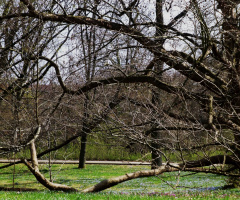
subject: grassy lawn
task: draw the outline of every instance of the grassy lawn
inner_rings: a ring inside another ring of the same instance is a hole
[[[16,165],[15,183],[14,188],[28,188],[37,189],[39,192],[0,192],[0,199],[99,199],[176,199],[174,198],[183,199],[240,199],[240,191],[236,189],[223,190],[222,187],[226,184],[225,177],[211,174],[206,174],[202,173],[196,174],[184,172],[179,174],[175,172],[173,173],[166,173],[160,176],[137,179],[126,182],[113,187],[100,193],[94,194],[67,193],[55,192],[50,192],[40,185],[24,165]],[[121,175],[139,170],[150,169],[148,166],[123,166],[101,165],[87,165],[86,169],[79,170],[76,165],[52,165],[52,177],[54,182],[72,186],[80,190],[95,184],[104,179]],[[0,187],[5,187],[12,188],[13,173],[13,167],[0,170]],[[42,173],[49,179],[48,165],[41,165],[40,168]]]
[[[136,200],[141,199],[183,199],[181,200],[188,199],[239,199],[239,193],[238,195],[233,192],[226,193],[218,192],[196,193],[174,193],[144,194],[121,194],[102,192],[103,193],[91,194],[70,193],[52,192],[0,192],[0,199],[9,200],[16,199],[14,200],[27,199],[32,200],[30,199],[37,200],[68,200],[72,199],[74,200],[78,199],[95,200],[108,199],[112,200],[132,199]]]

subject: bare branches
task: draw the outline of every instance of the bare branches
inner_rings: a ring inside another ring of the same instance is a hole
[[[116,23],[101,19],[95,19],[87,17],[81,16],[72,16],[60,15],[41,13],[41,20],[45,21],[60,22],[64,22],[70,24],[75,24],[96,25],[100,27],[119,32],[130,36],[136,40],[140,43],[151,52],[155,54],[161,60],[195,81],[199,82],[210,89],[215,92],[219,92],[219,91],[223,86],[218,84],[215,80],[216,76],[211,78],[211,79],[204,75],[200,75],[197,70],[198,70],[199,65],[194,65],[193,63],[189,63],[195,66],[188,66],[184,61],[180,61],[177,57],[169,52],[167,52],[159,47],[155,42],[143,34],[139,31],[135,29],[125,25]],[[39,14],[34,13],[29,13],[29,17],[39,18]],[[25,4],[30,5],[26,1]]]
[[[32,143],[34,143],[39,136],[41,130],[41,126],[39,125],[34,131],[33,133],[29,134],[28,138],[24,141],[23,141],[21,145],[17,145],[10,147],[0,147],[0,151],[3,151],[5,153],[13,152],[17,152],[24,148],[25,147],[31,144]]]
[[[168,164],[155,170],[132,173],[104,181],[93,187],[83,190],[83,192],[96,192],[131,179],[155,175],[170,171],[180,170],[213,173],[227,175],[234,175],[233,168],[239,175],[240,145],[240,96],[239,91],[240,79],[239,20],[236,12],[237,2],[219,0],[213,5],[207,1],[182,1],[171,1],[170,8],[161,0],[149,3],[154,5],[144,7],[143,2],[136,0],[128,1],[84,1],[83,7],[68,1],[53,1],[51,6],[44,2],[22,0],[10,8],[10,4],[3,6],[0,21],[3,25],[0,31],[1,40],[0,45],[2,63],[0,67],[0,136],[1,152],[21,151],[29,144],[31,152],[31,163],[22,160],[28,168],[43,185],[52,190],[78,191],[72,188],[52,184],[39,172],[37,158],[64,147],[77,138],[90,133],[97,138],[96,133],[100,132],[106,137],[118,137],[119,146],[135,143],[146,152],[154,150],[157,156],[164,152],[165,160],[170,162],[172,157],[167,155],[174,152],[177,164]],[[165,26],[164,14],[166,10],[172,17]],[[190,160],[189,152],[200,159]],[[207,170],[203,166],[214,166],[215,169]],[[42,151],[37,155],[38,144]],[[225,164],[220,170],[216,165]],[[15,21],[10,27],[8,21]],[[22,130],[34,130],[26,133]],[[227,169],[226,165],[232,167]]]
[[[33,6],[28,0],[21,0],[21,2],[23,2],[28,8],[30,13],[32,13],[36,14],[35,8]]]
[[[178,21],[186,16],[188,12],[191,7],[191,5],[189,6],[187,6],[186,9],[185,9],[182,11],[176,16],[172,19],[170,23],[168,23],[167,27],[171,27],[175,25]]]

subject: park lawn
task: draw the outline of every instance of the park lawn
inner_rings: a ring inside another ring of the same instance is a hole
[[[15,188],[29,188],[39,190],[36,192],[0,192],[0,199],[109,199],[175,199],[176,197],[184,199],[189,198],[200,199],[208,197],[208,199],[217,199],[221,198],[228,199],[240,199],[240,191],[236,189],[226,190],[222,190],[222,188],[226,183],[225,177],[211,174],[198,173],[198,174],[183,172],[179,174],[176,172],[166,173],[156,177],[151,177],[131,180],[120,184],[104,191],[100,193],[94,194],[69,193],[55,192],[50,192],[37,182],[35,178],[24,165],[16,165],[15,174]],[[97,165],[89,165],[84,169],[78,169],[76,165],[52,165],[52,174],[53,182],[64,184],[74,187],[80,190],[95,184],[104,179],[117,176],[136,171],[150,169],[150,166],[141,166]],[[13,167],[0,170],[0,187],[12,188],[13,176]],[[40,169],[47,179],[49,177],[48,165],[40,165]]]
[[[104,192],[88,194],[78,193],[74,193],[52,192],[48,191],[30,192],[6,192],[0,191],[0,200],[22,200],[26,199],[31,200],[69,200],[84,199],[89,200],[114,199],[112,200],[119,199],[117,200],[125,199],[129,200],[132,199],[136,200],[141,199],[182,199],[180,200],[189,199],[239,199],[240,197],[239,191],[235,190],[222,191],[222,190],[213,191],[197,192],[181,192],[159,193],[148,193],[142,192],[142,193],[110,192]]]

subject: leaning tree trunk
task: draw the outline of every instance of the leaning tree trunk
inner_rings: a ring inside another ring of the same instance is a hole
[[[207,166],[224,163],[227,164],[231,164],[239,167],[240,165],[239,161],[237,161],[231,156],[225,156],[219,155],[208,158],[206,158],[196,161],[188,162],[179,164],[175,164],[171,165],[172,164],[161,166],[157,169],[140,171],[132,173],[130,173],[120,176],[104,180],[97,184],[81,191],[84,193],[99,192],[123,182],[138,178],[146,177],[159,175],[165,172],[170,172],[182,170],[187,171],[201,172],[210,173],[214,173],[221,174],[221,172],[217,170],[218,171],[211,171],[210,169],[202,168],[203,166]],[[53,183],[47,180],[40,172],[38,167],[38,163],[35,145],[33,140],[30,146],[31,153],[32,165],[26,160],[22,160],[25,164],[40,183],[44,186],[50,190],[69,192],[78,192],[79,190],[65,185]]]
[[[37,152],[36,153],[35,141],[32,141],[30,144],[31,162],[32,162],[31,164],[25,159],[26,160],[22,160],[35,177],[39,182],[40,183],[44,186],[50,190],[58,191],[73,192],[77,192],[78,190],[74,188],[65,185],[59,184],[58,184],[51,182],[45,178],[43,174],[40,173],[38,165]]]
[[[140,171],[132,173],[130,173],[120,176],[108,179],[106,179],[95,185],[91,187],[87,188],[80,192],[88,193],[95,192],[97,192],[102,191],[106,189],[114,186],[120,183],[134,179],[139,178],[154,176],[164,173],[164,172],[177,171],[178,169],[170,167],[171,166],[162,166],[157,169]]]
[[[172,172],[181,170],[188,171],[196,172],[213,173],[225,175],[227,175],[226,173],[214,170],[212,170],[209,168],[203,168],[203,166],[210,166],[215,164],[219,164],[223,163],[237,165],[239,166],[239,162],[235,160],[232,156],[226,156],[219,155],[208,158],[205,158],[200,160],[187,162],[186,163],[163,165],[159,167],[157,168],[159,169],[146,170],[130,173],[120,176],[107,179],[106,179],[95,185],[80,191],[86,193],[97,192],[102,191],[123,182],[128,181],[133,179],[159,175],[165,172]]]

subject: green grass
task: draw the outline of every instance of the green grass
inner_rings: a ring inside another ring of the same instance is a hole
[[[0,200],[20,200],[24,199],[33,200],[47,200],[45,199],[52,200],[78,200],[83,199],[90,200],[94,200],[109,199],[114,200],[127,199],[135,199],[133,200],[142,199],[182,199],[180,200],[189,199],[239,199],[240,196],[238,192],[234,191],[228,192],[223,192],[219,191],[200,193],[121,193],[105,192],[90,194],[74,193],[52,192],[47,191],[41,192],[0,192]]]
[[[37,189],[39,192],[0,192],[0,199],[35,199],[98,199],[174,199],[199,199],[240,199],[240,191],[236,189],[226,190],[222,189],[226,182],[224,176],[200,173],[196,174],[185,172],[179,174],[176,172],[166,173],[156,177],[151,177],[131,180],[117,185],[100,193],[94,194],[69,193],[55,192],[50,192],[37,182],[35,178],[24,165],[16,165],[15,183],[14,188],[28,188]],[[95,184],[104,179],[117,176],[136,171],[150,169],[150,166],[123,166],[101,165],[89,165],[84,169],[78,169],[76,165],[52,165],[52,175],[54,182],[68,185],[76,188],[80,190]],[[13,167],[0,170],[0,187],[5,187],[12,188],[13,173]],[[40,165],[40,169],[47,179],[49,177],[48,165]],[[171,187],[177,187],[174,189]]]
[[[179,174],[175,172],[169,173],[165,173],[157,177],[151,177],[131,180],[117,185],[100,193],[94,194],[69,193],[55,192],[50,192],[37,182],[35,178],[24,165],[16,165],[15,183],[14,188],[28,188],[37,189],[39,192],[0,192],[0,199],[80,199],[158,199],[175,199],[176,196],[179,199],[207,199],[220,199],[240,199],[240,191],[236,189],[226,190],[220,190],[226,183],[224,176],[200,173],[196,174],[185,172]],[[123,166],[101,165],[87,165],[86,169],[79,170],[76,165],[52,165],[52,176],[55,183],[62,183],[76,188],[80,190],[95,184],[104,179],[121,175],[131,172],[148,169],[151,167],[147,166]],[[12,188],[13,173],[13,167],[0,170],[0,179],[1,187]],[[48,165],[41,165],[40,169],[47,179],[49,178]]]
[[[128,192],[139,192],[143,191],[150,192],[167,192],[172,191],[176,185],[176,190],[183,191],[181,190],[191,189],[213,187],[221,187],[225,185],[225,177],[211,174],[206,174],[202,173],[194,174],[183,172],[179,174],[175,172],[170,173],[165,173],[159,176],[155,177],[150,177],[138,179],[131,180],[118,185],[112,188],[108,189],[108,191]],[[88,186],[93,185],[104,179],[119,176],[131,172],[150,169],[150,166],[126,166],[98,165],[89,165],[84,169],[78,169],[76,165],[52,165],[52,177],[54,182],[69,185],[81,189],[85,188]],[[37,182],[35,178],[24,165],[16,165],[15,184],[16,188],[26,187],[30,187],[36,189],[43,190],[44,188]],[[1,186],[8,187],[12,187],[13,174],[13,167],[5,169],[1,169],[0,174],[0,178]],[[40,169],[47,179],[49,175],[48,165],[40,165]],[[178,185],[175,184],[179,181]]]

